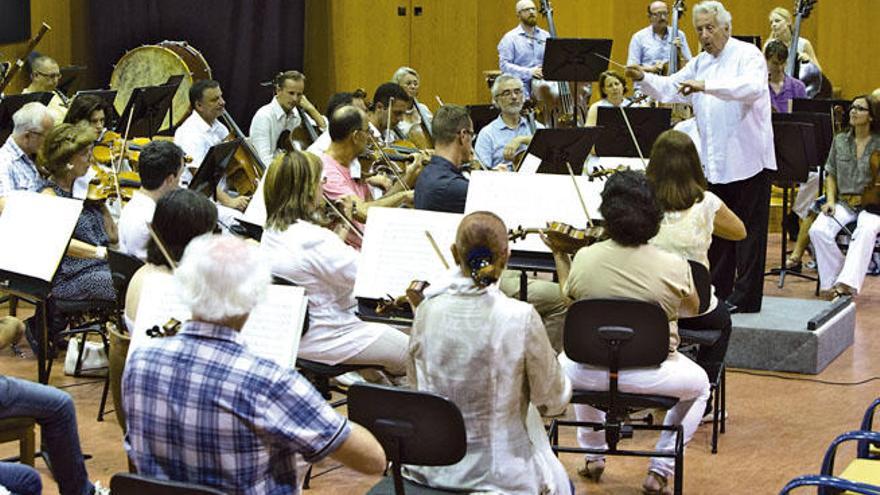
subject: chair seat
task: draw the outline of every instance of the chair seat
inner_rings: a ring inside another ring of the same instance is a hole
[[[691,330],[679,328],[678,332],[681,339],[682,343],[704,345],[709,346],[713,345],[721,338],[722,334],[721,330]]]
[[[331,365],[300,358],[296,360],[296,367],[306,372],[325,377],[331,378],[353,371],[357,371],[363,369],[382,367],[378,365],[353,365],[343,364]]]
[[[854,459],[839,476],[840,477],[849,480],[873,485],[880,486],[880,460],[864,459]]]
[[[22,431],[34,428],[35,420],[29,417],[10,417],[1,419],[0,420],[0,442],[6,442],[16,440],[18,440],[22,432]]]
[[[670,409],[678,403],[678,398],[658,395],[634,394],[620,392],[617,395],[617,404],[625,406],[628,409],[646,409],[650,408],[665,409]],[[574,390],[571,399],[571,403],[580,404],[588,404],[602,410],[607,410],[610,405],[610,394],[606,391],[598,391]]]
[[[404,488],[407,495],[421,495],[465,493],[471,493],[471,490],[461,491],[447,490],[425,486],[404,478]],[[393,476],[385,476],[382,480],[371,488],[366,495],[394,495],[395,493]]]

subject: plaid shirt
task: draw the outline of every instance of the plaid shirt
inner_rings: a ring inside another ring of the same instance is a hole
[[[337,449],[351,432],[347,420],[333,411],[306,379],[293,370],[285,369],[270,361],[256,356],[245,348],[241,335],[232,329],[207,323],[188,321],[177,336],[155,340],[135,350],[128,358],[123,378],[124,406],[128,428],[125,446],[139,474],[212,486],[231,494],[299,494],[295,463],[296,453],[310,462],[316,462]]]
[[[40,177],[35,164],[27,154],[21,149],[10,135],[5,143],[0,149],[0,197],[6,197],[11,191],[20,190],[26,190],[33,191]]]

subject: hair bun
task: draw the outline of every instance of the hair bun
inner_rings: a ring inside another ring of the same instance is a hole
[[[479,246],[471,249],[466,255],[467,264],[470,269],[470,275],[478,287],[483,288],[497,281],[494,268],[492,264],[493,257],[491,251],[487,248],[483,246]]]

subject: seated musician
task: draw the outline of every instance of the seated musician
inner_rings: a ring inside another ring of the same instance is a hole
[[[650,25],[633,34],[630,41],[627,60],[627,65],[639,65],[643,71],[658,74],[662,74],[666,71],[670,57],[670,49],[674,43],[680,50],[680,55],[685,61],[689,61],[692,57],[685,34],[680,30],[674,35],[669,25],[670,11],[665,1],[654,1],[649,4],[647,13]]]
[[[406,135],[400,135],[396,128],[404,118],[412,103],[412,97],[398,84],[391,82],[381,84],[375,91],[372,103],[366,110],[371,132],[376,139],[389,143],[398,139],[403,139]]]
[[[415,193],[415,208],[436,211],[455,213],[464,213],[468,190],[469,181],[461,172],[462,164],[471,161],[473,150],[471,142],[473,135],[473,125],[466,108],[455,105],[445,105],[438,110],[432,123],[432,127],[435,143],[435,152],[416,182]],[[543,319],[552,345],[558,351],[561,347],[561,331],[566,306],[560,298],[558,284],[549,281],[532,278],[528,280],[527,299],[534,306]],[[511,297],[518,297],[520,286],[518,272],[508,270],[504,272],[500,285],[502,292]]]
[[[401,67],[396,70],[391,79],[391,81],[401,86],[407,93],[411,99],[410,105],[403,117],[396,127],[398,134],[405,138],[410,138],[410,132],[414,127],[417,128],[422,124],[421,114],[427,118],[426,126],[430,126],[433,116],[428,107],[424,104],[419,102],[417,110],[416,105],[416,99],[419,95],[420,77],[418,73],[413,69],[409,67]]]
[[[329,364],[379,364],[391,375],[400,376],[405,374],[405,360],[408,338],[406,334],[388,325],[365,322],[359,319],[355,313],[357,306],[353,291],[360,254],[339,238],[346,233],[342,227],[339,233],[330,230],[323,205],[321,160],[309,153],[293,151],[276,157],[267,173],[264,193],[267,210],[267,219],[261,242],[262,253],[270,263],[273,274],[303,287],[308,297],[310,325],[300,342],[298,357]],[[331,133],[338,124],[334,114],[330,121]]]
[[[193,111],[189,117],[176,129],[174,136],[174,141],[188,156],[192,157],[192,164],[197,167],[202,163],[210,148],[224,141],[231,132],[218,119],[225,111],[225,101],[222,96],[222,91],[218,82],[213,80],[200,80],[193,84],[189,92],[189,98]],[[218,185],[216,191],[216,197],[219,204],[225,207],[243,211],[251,198],[243,195],[236,196],[230,195],[226,188],[226,182],[225,177]],[[188,186],[193,176],[193,172],[186,167],[181,177],[181,186]]]
[[[203,195],[191,190],[176,188],[158,198],[154,204],[154,210],[148,220],[172,261],[178,263],[190,241],[201,235],[216,231],[218,215],[216,205]],[[140,301],[143,282],[151,273],[172,273],[172,268],[162,251],[147,231],[148,237],[145,248],[145,264],[135,272],[130,280],[126,294],[124,317],[127,328],[133,330],[138,307]]]
[[[24,94],[42,92],[49,92],[54,94],[48,105],[48,110],[55,124],[63,123],[67,109],[67,99],[57,87],[62,75],[58,63],[50,57],[45,55],[39,55],[29,62],[31,82],[21,93]]]
[[[147,246],[150,239],[148,225],[152,220],[157,200],[167,193],[179,188],[180,176],[184,167],[183,151],[172,142],[156,140],[146,145],[140,153],[139,162],[139,172],[141,186],[123,208],[118,223],[120,250],[143,261],[147,260]]]
[[[50,342],[54,341],[55,335],[67,326],[67,318],[52,302],[57,299],[81,301],[86,300],[114,301],[116,296],[109,267],[107,263],[107,246],[117,242],[117,229],[104,203],[85,202],[66,254],[63,258],[53,280],[47,313]],[[50,195],[72,198],[73,181],[85,174],[90,167],[93,143],[97,136],[92,127],[85,124],[60,124],[48,132],[39,153],[39,165],[50,175],[36,186],[36,191]],[[36,329],[37,318],[28,319],[27,336],[36,354],[42,349],[37,339],[43,337]],[[64,344],[55,341],[56,347]]]
[[[40,174],[35,158],[44,141],[46,135],[52,129],[54,122],[51,115],[45,106],[37,102],[31,102],[24,105],[13,114],[13,131],[0,149],[0,212],[5,204],[5,197],[11,192],[17,190],[25,190],[34,191],[41,181]]]
[[[524,102],[523,82],[511,74],[502,74],[495,79],[492,89],[493,104],[500,109],[500,115],[494,120],[481,129],[476,140],[475,151],[477,159],[487,168],[494,169],[500,166],[502,170],[512,170],[515,157],[520,152],[525,150],[534,135],[534,130],[528,119],[521,115]],[[543,127],[543,125],[534,124],[538,127]]]
[[[788,54],[788,49],[783,42],[776,40],[771,40],[764,46],[764,55],[768,66],[770,96],[774,111],[782,113],[790,113],[792,109],[792,100],[796,98],[806,98],[806,88],[803,82],[785,73],[785,67]]]
[[[676,350],[679,343],[677,320],[680,314],[694,314],[699,306],[698,295],[694,287],[689,266],[686,259],[647,243],[659,230],[663,215],[645,176],[641,172],[627,171],[614,174],[607,180],[602,196],[600,211],[610,238],[579,250],[572,260],[547,241],[553,250],[564,295],[571,301],[592,298],[622,298],[656,302],[664,309],[669,321],[669,356],[659,367],[622,370],[618,376],[621,392],[655,394],[679,398],[679,402],[665,414],[664,425],[683,427],[685,445],[689,442],[700,423],[709,394],[709,385],[705,370]],[[576,363],[562,353],[559,359],[574,388],[588,390],[606,390],[608,385],[607,369]],[[643,485],[644,492],[654,494],[669,493],[667,485],[674,470],[674,460],[670,458],[652,458],[648,474]],[[604,432],[579,427],[577,440],[582,448],[606,449]],[[598,482],[605,468],[604,455],[586,454],[585,466],[578,473]],[[603,422],[605,413],[589,405],[577,404],[574,411],[578,421]],[[655,447],[659,451],[673,451],[676,433],[663,431]]]
[[[82,121],[86,122],[92,126],[100,137],[105,130],[105,125],[108,114],[105,101],[100,97],[90,94],[84,94],[73,99],[67,112],[64,119],[65,123],[75,124]]]
[[[557,360],[539,316],[532,306],[504,295],[496,283],[504,270],[509,253],[506,227],[500,218],[489,212],[476,212],[465,217],[460,224],[452,251],[458,267],[449,287],[420,304],[414,321],[409,350],[408,378],[413,388],[439,394],[452,400],[462,411],[468,435],[467,454],[457,464],[439,467],[407,467],[408,476],[419,482],[438,488],[511,494],[565,494],[574,493],[565,469],[551,450],[539,413],[549,416],[562,415],[570,399],[571,387]],[[493,470],[488,466],[504,466]]]
[[[369,123],[364,112],[353,106],[344,106],[336,110],[330,117],[329,130],[332,141],[327,151],[321,156],[325,181],[323,191],[331,201],[344,201],[350,205],[357,225],[362,231],[370,207],[375,206],[394,207],[411,203],[413,198],[413,187],[422,167],[422,157],[418,154],[412,163],[408,165],[403,173],[399,174],[401,178],[392,185],[389,178],[383,197],[377,199],[373,198],[369,185],[366,181],[357,180],[352,176],[351,165],[367,148],[370,141],[370,132]],[[360,248],[360,238],[352,234],[347,241],[357,248]]]
[[[251,353],[239,334],[253,309],[265,294],[272,277],[256,246],[232,236],[203,235],[190,242],[174,275],[180,287],[180,297],[193,316],[174,337],[156,338],[131,352],[123,376],[123,402],[127,423],[126,450],[139,475],[206,485],[230,494],[271,493],[299,494],[302,481],[298,457],[314,463],[328,456],[356,470],[368,474],[380,474],[386,466],[384,452],[374,437],[366,430],[336,413],[301,374]]]
[[[557,85],[546,83],[543,78],[542,66],[546,41],[551,36],[548,32],[537,26],[537,17],[538,11],[533,0],[519,0],[516,4],[516,12],[519,22],[518,26],[505,34],[500,41],[497,47],[499,58],[499,67],[501,72],[514,75],[522,81],[525,97],[534,96],[539,99],[543,99],[539,93],[546,92],[552,93],[557,90]]]
[[[292,70],[279,73],[273,80],[275,95],[271,102],[258,109],[251,122],[249,135],[253,145],[263,164],[267,166],[281,149],[279,139],[284,131],[291,132],[302,125],[300,114],[297,108],[301,108],[317,123],[318,131],[322,128],[326,128],[325,119],[304,94],[306,77],[298,71]]]
[[[355,98],[354,93],[348,92],[340,92],[332,95],[328,100],[325,115],[330,116],[339,108],[345,106],[352,105],[366,112],[367,108],[363,100],[359,100]],[[327,128],[319,135],[318,139],[313,142],[306,150],[311,153],[320,156],[327,151],[330,145],[331,141],[328,124]]]
[[[796,42],[797,56],[799,65],[798,72],[798,77],[804,84],[809,98],[815,97],[821,89],[822,83],[822,68],[811,42],[806,38],[800,36]],[[781,41],[785,46],[787,51],[791,44],[793,36],[793,18],[791,12],[783,7],[774,7],[768,17],[770,32],[765,43],[764,48],[772,41]]]
[[[851,129],[835,136],[825,166],[825,189],[826,201],[821,207],[822,211],[808,231],[816,254],[821,290],[831,290],[834,295],[854,294],[860,291],[871,258],[876,237],[880,231],[880,215],[865,209],[858,211],[862,194],[867,187],[872,187],[877,179],[872,173],[869,163],[874,153],[880,153],[880,100],[873,97],[861,96],[854,98],[850,107],[849,121]],[[841,253],[835,240],[842,227],[853,221],[857,221],[846,255]]]
[[[598,83],[601,99],[593,103],[589,108],[586,121],[586,126],[595,126],[598,118],[598,111],[599,107],[628,107],[633,103],[625,96],[627,89],[626,79],[615,71],[609,70],[600,74]]]

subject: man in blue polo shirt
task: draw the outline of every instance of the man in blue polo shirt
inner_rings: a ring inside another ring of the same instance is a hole
[[[497,118],[481,129],[476,141],[475,150],[478,160],[488,168],[494,169],[501,164],[510,170],[517,154],[525,150],[533,137],[534,131],[532,125],[521,113],[524,102],[524,90],[522,82],[516,77],[510,74],[503,74],[495,80],[492,89],[494,105],[500,109],[500,114]],[[544,126],[534,122],[535,129]]]

